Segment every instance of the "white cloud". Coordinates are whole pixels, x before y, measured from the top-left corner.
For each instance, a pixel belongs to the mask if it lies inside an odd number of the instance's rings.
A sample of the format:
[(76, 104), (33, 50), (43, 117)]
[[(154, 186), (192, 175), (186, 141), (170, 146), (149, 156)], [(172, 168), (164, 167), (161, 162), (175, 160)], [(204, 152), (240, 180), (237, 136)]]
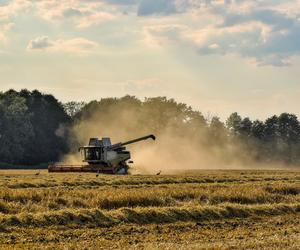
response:
[(251, 63), (251, 61), (258, 66), (266, 66), (271, 65), (280, 67), (285, 66), (290, 66), (292, 62), (289, 56), (282, 56), (274, 54), (270, 54), (272, 55), (266, 55), (262, 57), (257, 57), (250, 61)]
[(21, 11), (23, 11), (30, 8), (32, 6), (30, 1), (24, 0), (11, 0), (13, 1), (9, 1), (7, 4), (0, 6), (0, 20), (8, 20), (12, 17), (16, 15)]
[(15, 0), (11, 1), (7, 1), (9, 2), (0, 6), (0, 41), (1, 43), (6, 42), (8, 41), (7, 32), (10, 31), (14, 24), (11, 19), (16, 16), (21, 11), (25, 11), (29, 9), (31, 5), (30, 1), (24, 0)]
[(144, 41), (149, 47), (164, 47), (170, 45), (176, 45), (177, 42), (182, 42), (183, 34), (188, 28), (187, 26), (179, 24), (152, 24), (148, 26), (143, 27)]
[(93, 25), (97, 25), (109, 21), (113, 20), (117, 17), (112, 13), (114, 9), (113, 7), (108, 8), (103, 2), (99, 1), (93, 1), (71, 0), (67, 1), (53, 0), (45, 0), (34, 3), (37, 10), (37, 14), (42, 18), (48, 21), (55, 22), (69, 22), (73, 23), (76, 27), (81, 28), (85, 28)]
[[(33, 16), (41, 18), (53, 24), (67, 23), (67, 27), (82, 29), (97, 25), (108, 25), (112, 22), (117, 23), (121, 26), (125, 20), (130, 26), (127, 30), (134, 30), (138, 33), (135, 37), (142, 37), (144, 43), (152, 47), (161, 48), (169, 46), (177, 46), (184, 49), (191, 49), (200, 54), (217, 54), (221, 55), (232, 54), (240, 56), (248, 60), (256, 61), (257, 65), (287, 66), (291, 64), (291, 58), (300, 54), (300, 0), (266, 0), (262, 1), (242, 0), (119, 0), (45, 0), (41, 1), (13, 0), (4, 5), (0, 6), (0, 21), (10, 23), (12, 18), (17, 16), (21, 11), (28, 10)], [(28, 47), (46, 46), (48, 50), (53, 50), (63, 46), (66, 50), (65, 40), (61, 41), (52, 41), (45, 39), (33, 41)], [(5, 41), (7, 34), (3, 24), (0, 28), (0, 41)], [(69, 48), (74, 46), (68, 43)], [(77, 33), (77, 29), (71, 31)]]
[(55, 40), (51, 40), (46, 36), (42, 36), (34, 39), (30, 41), (27, 47), (28, 52), (29, 51), (40, 51), (57, 52), (61, 52), (78, 55), (86, 55), (94, 52), (98, 46), (99, 45), (95, 42), (91, 41), (84, 38), (76, 38), (65, 40), (61, 39)]
[(30, 41), (27, 47), (28, 50), (36, 50), (36, 49), (38, 50), (47, 49), (52, 46), (53, 46), (52, 42), (50, 42), (49, 38), (46, 36), (40, 36), (42, 37), (38, 37)]
[(98, 12), (80, 18), (80, 20), (76, 21), (75, 22), (78, 28), (85, 28), (93, 25), (97, 25), (108, 21), (114, 20), (116, 18), (112, 14), (104, 12)]
[[(280, 11), (272, 5), (270, 1), (259, 2), (255, 1), (219, 1), (177, 0), (177, 11), (182, 7), (179, 15), (173, 15), (178, 18), (172, 23), (168, 21), (164, 23), (165, 17), (160, 17), (161, 22), (154, 24), (150, 18), (149, 23), (145, 23), (143, 30), (145, 44), (155, 47), (177, 46), (183, 48), (191, 48), (200, 54), (218, 54), (220, 55), (233, 54), (255, 61), (258, 66), (272, 65), (275, 66), (287, 66), (291, 64), (291, 57), (295, 55), (300, 55), (300, 1), (293, 1), (289, 1), (289, 7), (295, 2), (299, 4), (294, 6), (297, 10), (298, 15), (290, 11)], [(278, 6), (282, 6), (282, 1), (277, 1)]]

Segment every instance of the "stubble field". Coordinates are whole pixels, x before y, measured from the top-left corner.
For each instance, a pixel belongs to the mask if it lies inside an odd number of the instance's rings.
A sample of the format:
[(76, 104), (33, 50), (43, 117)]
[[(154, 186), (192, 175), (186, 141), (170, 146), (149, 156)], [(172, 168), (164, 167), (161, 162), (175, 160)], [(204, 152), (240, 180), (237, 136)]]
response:
[(259, 171), (249, 170), (239, 171), (235, 170), (203, 171), (186, 172), (175, 175), (145, 176), (95, 176), (95, 174), (49, 174), (45, 171), (4, 171), (0, 172), (0, 249), (164, 249), (300, 249), (300, 171)]

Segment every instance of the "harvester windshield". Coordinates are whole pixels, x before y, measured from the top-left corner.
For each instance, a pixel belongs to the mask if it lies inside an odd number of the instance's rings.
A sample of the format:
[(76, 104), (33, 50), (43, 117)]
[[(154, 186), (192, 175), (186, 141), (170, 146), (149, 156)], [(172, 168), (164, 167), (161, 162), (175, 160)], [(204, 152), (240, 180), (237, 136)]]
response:
[(102, 149), (101, 147), (91, 146), (86, 146), (79, 149), (82, 151), (82, 155), (84, 160), (82, 160), (90, 163), (97, 162), (101, 161)]

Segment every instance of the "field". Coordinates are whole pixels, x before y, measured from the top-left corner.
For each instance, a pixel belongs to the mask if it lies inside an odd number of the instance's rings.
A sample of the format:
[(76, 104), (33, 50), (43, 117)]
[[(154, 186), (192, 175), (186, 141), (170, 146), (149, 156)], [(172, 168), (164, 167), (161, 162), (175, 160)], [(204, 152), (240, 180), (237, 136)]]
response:
[(207, 171), (187, 172), (176, 175), (144, 176), (96, 176), (92, 174), (49, 174), (45, 171), (13, 171), (4, 171), (0, 172), (0, 249), (171, 249), (300, 249), (300, 171), (256, 171), (252, 170), (236, 171)]

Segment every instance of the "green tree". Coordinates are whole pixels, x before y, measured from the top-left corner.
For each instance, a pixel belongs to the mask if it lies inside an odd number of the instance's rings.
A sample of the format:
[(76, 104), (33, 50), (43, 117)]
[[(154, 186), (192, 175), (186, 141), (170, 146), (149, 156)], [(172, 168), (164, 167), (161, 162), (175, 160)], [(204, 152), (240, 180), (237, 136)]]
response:
[(85, 102), (81, 102), (71, 101), (72, 102), (68, 102), (64, 104), (63, 103), (63, 107), (66, 113), (72, 118), (74, 118), (82, 109), (85, 105), (86, 104)]
[(256, 139), (257, 140), (263, 140), (265, 135), (265, 126), (263, 122), (258, 120), (255, 120), (252, 124), (251, 130), (251, 134), (252, 138)]
[(217, 145), (224, 146), (227, 142), (228, 144), (227, 138), (228, 140), (228, 133), (226, 128), (223, 122), (220, 121), (219, 117), (213, 117), (211, 120), (209, 127), (209, 132), (208, 139), (213, 145)]
[(230, 115), (226, 121), (226, 126), (229, 131), (233, 136), (240, 135), (240, 131), (242, 126), (242, 119), (240, 115), (237, 115), (239, 114), (235, 112)]
[(245, 137), (250, 137), (251, 135), (252, 125), (252, 121), (247, 117), (241, 120), (240, 125), (238, 129), (238, 130), (241, 135)]
[(278, 117), (275, 115), (266, 120), (265, 122), (264, 139), (264, 143), (265, 147), (264, 148), (265, 158), (269, 161), (276, 160), (280, 160), (280, 157), (278, 153), (278, 150), (280, 142), (280, 136), (278, 128)]
[(284, 113), (282, 113), (278, 118), (278, 132), (280, 140), (279, 145), (281, 155), (282, 159), (283, 160), (288, 163), (292, 163), (296, 161), (298, 157), (299, 154), (298, 149), (299, 151), (300, 133), (300, 125), (298, 120), (296, 116), (292, 114)]
[(0, 129), (1, 127), (0, 136), (0, 158), (2, 162), (10, 163), (15, 164), (20, 164), (24, 163), (24, 159), (26, 148), (33, 138), (34, 134), (32, 125), (30, 121), (31, 115), (26, 105), (26, 100), (18, 95), (18, 93), (12, 90), (7, 92), (0, 95)]
[(64, 110), (63, 105), (55, 98), (51, 95), (45, 95), (36, 90), (31, 92), (24, 90), (19, 93), (21, 97), (25, 98), (28, 109), (31, 114), (30, 119), (34, 134), (34, 141), (28, 144), (25, 152), (26, 158), (25, 160), (27, 164), (36, 164), (54, 161), (57, 161), (63, 153), (67, 152), (67, 135), (62, 132), (64, 126), (68, 126), (70, 119)]
[(253, 121), (251, 129), (251, 138), (252, 148), (254, 152), (254, 156), (255, 160), (264, 161), (262, 160), (266, 159), (265, 145), (264, 139), (265, 135), (265, 125), (262, 121), (258, 120), (254, 120), (256, 121)]

